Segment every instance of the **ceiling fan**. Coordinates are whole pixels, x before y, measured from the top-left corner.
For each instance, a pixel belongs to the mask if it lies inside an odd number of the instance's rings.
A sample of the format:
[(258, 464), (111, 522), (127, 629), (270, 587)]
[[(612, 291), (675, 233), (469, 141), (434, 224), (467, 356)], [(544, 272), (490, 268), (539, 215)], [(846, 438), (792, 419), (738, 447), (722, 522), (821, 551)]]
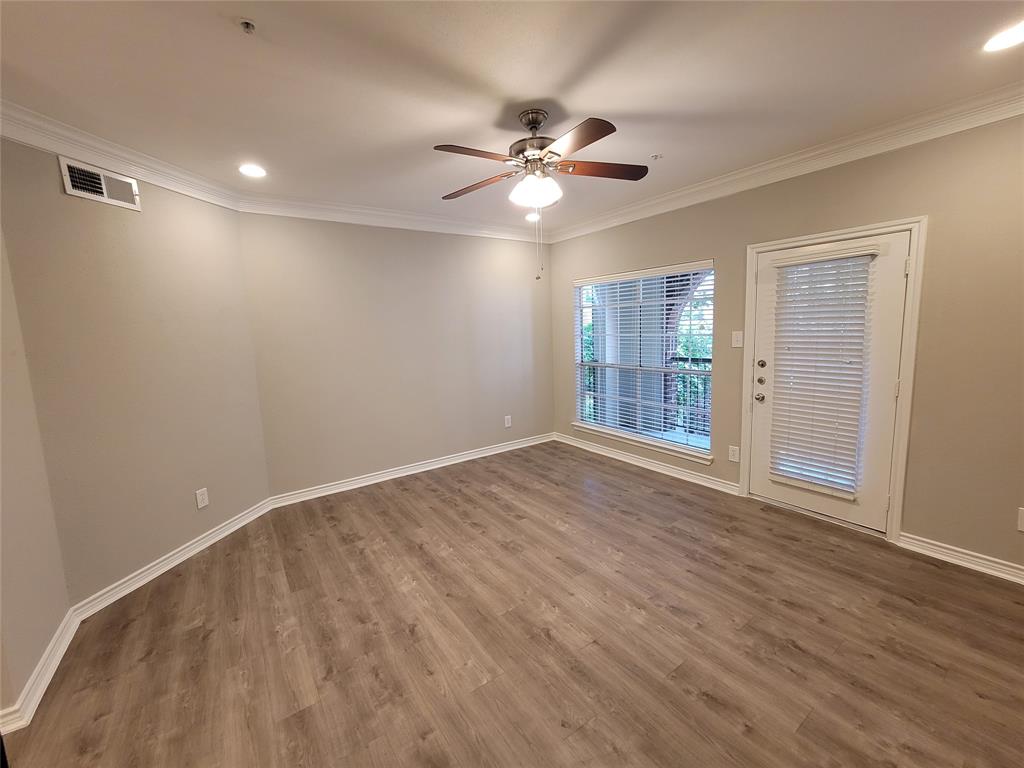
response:
[(598, 177), (637, 181), (645, 177), (648, 171), (646, 166), (616, 163), (572, 160), (568, 156), (616, 131), (615, 126), (606, 120), (590, 117), (557, 139), (537, 135), (549, 115), (544, 109), (532, 108), (521, 112), (518, 119), (531, 135), (512, 144), (507, 155), (450, 144), (436, 145), (435, 150), (495, 160), (511, 166), (510, 170), (447, 194), (442, 199), (451, 200), (507, 179), (524, 176), (511, 191), (508, 199), (516, 205), (537, 209), (552, 205), (562, 197), (562, 191), (553, 177), (557, 174)]

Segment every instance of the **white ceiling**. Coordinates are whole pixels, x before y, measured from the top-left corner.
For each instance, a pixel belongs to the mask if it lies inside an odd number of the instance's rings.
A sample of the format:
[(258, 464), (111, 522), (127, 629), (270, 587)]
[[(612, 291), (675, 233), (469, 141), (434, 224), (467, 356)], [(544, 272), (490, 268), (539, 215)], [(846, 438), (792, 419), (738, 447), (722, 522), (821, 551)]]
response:
[[(507, 201), (508, 182), (447, 203), (441, 195), (504, 170), (498, 163), (431, 151), (438, 142), (502, 151), (524, 134), (515, 117), (520, 108), (538, 103), (553, 114), (543, 133), (555, 137), (589, 115), (610, 119), (619, 132), (580, 152), (578, 158), (651, 164), (651, 173), (640, 183), (561, 177), (566, 196), (545, 217), (550, 227), (568, 227), (699, 181), (1024, 80), (1024, 47), (990, 55), (981, 50), (988, 36), (1024, 17), (1024, 3), (987, 2), (829, 3), (26, 3), (2, 3), (2, 96), (12, 102), (178, 166), (242, 194), (370, 207), (470, 221), (494, 227), (524, 226), (522, 211)], [(242, 160), (262, 163), (270, 174), (260, 181), (241, 178), (236, 169)], [(236, 25), (242, 15), (256, 20), (258, 33), (247, 37)]]

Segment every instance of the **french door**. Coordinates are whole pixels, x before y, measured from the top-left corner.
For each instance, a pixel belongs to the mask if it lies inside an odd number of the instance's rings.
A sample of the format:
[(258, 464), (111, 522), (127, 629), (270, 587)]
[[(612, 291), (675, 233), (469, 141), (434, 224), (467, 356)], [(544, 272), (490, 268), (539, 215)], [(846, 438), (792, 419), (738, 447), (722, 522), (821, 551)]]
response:
[(880, 531), (886, 528), (889, 499), (910, 234), (906, 231), (758, 253), (756, 266), (754, 362), (751, 395), (750, 492), (755, 495)]

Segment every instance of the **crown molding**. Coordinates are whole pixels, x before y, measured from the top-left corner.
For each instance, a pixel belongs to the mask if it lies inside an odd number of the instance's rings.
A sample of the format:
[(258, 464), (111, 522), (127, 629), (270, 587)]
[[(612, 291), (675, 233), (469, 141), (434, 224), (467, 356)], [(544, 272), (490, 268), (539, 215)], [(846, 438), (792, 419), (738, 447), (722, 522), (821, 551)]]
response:
[[(497, 227), (457, 219), (370, 207), (261, 197), (245, 198), (234, 191), (157, 158), (113, 143), (5, 100), (1, 104), (0, 135), (23, 144), (81, 160), (204, 201), (240, 212), (532, 242), (534, 235), (525, 229)], [(1024, 81), (877, 128), (750, 166), (607, 212), (586, 222), (549, 230), (543, 240), (547, 243), (559, 242), (791, 178), (1017, 116), (1024, 115)]]
[(534, 242), (534, 237), (528, 232), (436, 216), (369, 207), (271, 199), (245, 199), (239, 201), (235, 209), (244, 213), (279, 216), (421, 231)]
[(0, 133), (5, 138), (59, 155), (63, 155), (210, 203), (237, 210), (238, 196), (233, 191), (151, 156), (106, 140), (20, 106), (9, 101), (3, 101), (0, 107)]
[(558, 242), (628, 223), (853, 161), (903, 148), (915, 144), (1024, 114), (1024, 81), (877, 128), (783, 156), (684, 187), (671, 192), (610, 211), (581, 224), (559, 228), (551, 232), (550, 242)]
[(0, 103), (0, 135), (13, 141), (95, 165), (197, 199), (239, 212), (320, 220), (392, 228), (533, 242), (532, 228), (508, 228), (443, 217), (361, 206), (261, 197), (243, 197), (235, 191), (152, 156), (109, 141), (8, 101)]

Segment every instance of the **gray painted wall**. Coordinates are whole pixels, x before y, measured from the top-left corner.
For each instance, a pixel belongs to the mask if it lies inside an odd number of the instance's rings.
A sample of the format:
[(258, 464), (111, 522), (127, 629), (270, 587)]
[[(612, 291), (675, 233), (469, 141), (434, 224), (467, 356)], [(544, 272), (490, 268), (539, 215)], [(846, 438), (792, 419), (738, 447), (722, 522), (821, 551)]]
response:
[[(1024, 503), (1024, 215), (1024, 121), (1016, 119), (553, 245), (548, 277), (538, 283), (533, 246), (506, 241), (239, 214), (143, 183), (141, 214), (65, 196), (54, 155), (3, 141), (2, 218), (12, 277), (4, 274), (3, 446), (30, 444), (35, 429), (39, 449), (3, 453), (3, 706), (12, 703), (68, 606), (113, 583), (270, 495), (549, 431), (572, 432), (573, 398), (571, 283), (574, 278), (708, 258), (716, 259), (715, 382), (712, 465), (678, 464), (734, 481), (739, 467), (725, 461), (725, 445), (739, 444), (741, 351), (729, 347), (729, 332), (743, 328), (745, 247), (757, 242), (924, 214), (930, 215), (905, 514), (906, 531), (1011, 561), (1024, 563), (1024, 534), (1015, 532), (1016, 508)], [(197, 512), (192, 491), (209, 487), (211, 507)], [(645, 456), (643, 449), (581, 433), (581, 437)], [(951, 354), (971, 354), (969, 366), (951, 364)], [(20, 356), (19, 316), (29, 366)], [(39, 567), (40, 578), (10, 577)]]
[[(72, 604), (115, 582), (275, 492), (293, 490), (545, 432), (552, 424), (550, 302), (547, 281), (535, 281), (537, 262), (533, 246), (525, 243), (239, 214), (143, 183), (141, 214), (64, 195), (55, 156), (4, 140), (2, 218), (29, 356), (36, 403)], [(39, 620), (45, 638), (32, 642), (31, 667), (13, 652), (4, 654), (13, 682), (27, 677), (68, 605), (37, 593), (31, 581), (4, 579), (21, 599), (4, 604), (4, 625)], [(192, 492), (209, 487), (211, 505), (197, 512)], [(4, 692), (3, 706), (13, 703), (21, 684)], [(5, 504), (3, 536), (15, 529)], [(502, 426), (505, 414), (513, 415), (512, 429)]]
[[(746, 246), (751, 244), (921, 215), (929, 216), (903, 524), (904, 531), (1010, 561), (1024, 564), (1024, 534), (1016, 530), (1017, 508), (1024, 505), (1024, 155), (1024, 119), (1016, 118), (555, 244), (552, 248), (552, 305), (556, 431), (730, 481), (738, 481), (739, 465), (727, 461), (727, 446), (741, 444), (742, 350), (730, 348), (730, 331), (744, 329)], [(715, 462), (709, 467), (571, 429), (574, 413), (572, 281), (579, 278), (713, 258), (716, 270), (712, 444)]]
[(0, 365), (0, 507), (2, 514), (0, 533), (0, 700), (5, 707), (16, 700), (69, 607), (69, 601), (61, 553), (17, 308), (11, 285), (6, 248), (2, 249), (2, 296), (0, 302), (2, 329), (2, 361)]
[[(244, 214), (240, 231), (258, 360), (258, 376), (272, 493), (290, 491), (551, 431), (551, 356), (548, 282), (534, 280), (538, 264), (533, 245), (520, 242)], [(504, 429), (504, 415), (512, 415), (512, 428)]]
[[(80, 601), (267, 497), (266, 465), (256, 379), (255, 356), (244, 299), (237, 213), (152, 186), (142, 185), (143, 211), (135, 212), (63, 194), (56, 156), (9, 142), (3, 142), (2, 221), (27, 354), (71, 601)], [(193, 492), (202, 487), (210, 488), (210, 506), (197, 511)]]

